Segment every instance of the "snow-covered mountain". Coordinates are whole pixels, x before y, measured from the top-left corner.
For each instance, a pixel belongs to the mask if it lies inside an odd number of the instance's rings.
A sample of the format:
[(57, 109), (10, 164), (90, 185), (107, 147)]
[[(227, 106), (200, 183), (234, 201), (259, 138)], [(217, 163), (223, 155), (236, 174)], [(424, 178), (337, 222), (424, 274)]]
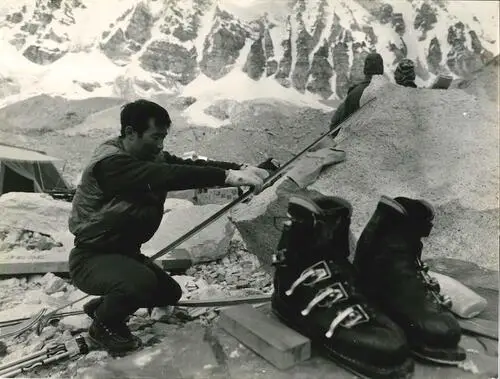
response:
[(342, 98), (351, 84), (361, 79), (364, 58), (369, 51), (377, 51), (383, 55), (387, 72), (391, 78), (394, 67), (403, 56), (417, 61), (418, 75), (417, 82), (423, 84), (432, 81), (436, 74), (443, 72), (459, 77), (478, 68), (498, 53), (498, 3), (489, 1), (361, 0), (56, 0), (1, 0), (0, 5), (0, 97), (4, 97), (4, 105), (35, 93), (61, 94), (70, 97), (118, 96), (126, 98), (169, 92), (189, 96), (213, 98), (275, 96), (304, 101)]

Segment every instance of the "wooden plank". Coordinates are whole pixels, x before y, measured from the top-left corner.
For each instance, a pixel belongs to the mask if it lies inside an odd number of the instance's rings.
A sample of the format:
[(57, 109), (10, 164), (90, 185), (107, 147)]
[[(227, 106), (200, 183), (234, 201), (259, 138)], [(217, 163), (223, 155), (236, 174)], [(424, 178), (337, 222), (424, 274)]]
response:
[(219, 324), (223, 329), (253, 351), (280, 369), (287, 369), (302, 361), (308, 360), (311, 356), (311, 344), (310, 340), (283, 324), (276, 317), (266, 315), (262, 312), (255, 309), (249, 305), (241, 305), (228, 308), (220, 312)]
[(230, 308), (235, 305), (244, 304), (258, 304), (268, 302), (271, 300), (271, 295), (250, 295), (243, 297), (221, 297), (217, 298), (203, 299), (185, 300), (179, 301), (179, 306), (188, 307), (205, 307), (224, 306)]
[[(0, 261), (0, 276), (28, 275), (37, 274), (44, 274), (49, 272), (56, 273), (67, 273), (69, 269), (67, 260), (12, 260), (10, 261)], [(166, 271), (183, 271), (192, 266), (192, 260), (186, 257), (178, 257), (174, 256), (167, 256), (160, 259), (155, 263)]]

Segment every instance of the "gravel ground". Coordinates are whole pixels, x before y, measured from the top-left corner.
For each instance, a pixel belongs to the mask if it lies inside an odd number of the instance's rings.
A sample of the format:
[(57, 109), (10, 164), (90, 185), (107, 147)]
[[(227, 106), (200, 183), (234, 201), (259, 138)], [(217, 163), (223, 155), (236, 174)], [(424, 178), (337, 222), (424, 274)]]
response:
[[(188, 270), (185, 275), (175, 276), (176, 280), (186, 289), (185, 298), (205, 298), (225, 296), (239, 297), (260, 294), (270, 294), (272, 290), (271, 276), (262, 270), (256, 257), (247, 252), (241, 240), (237, 236), (231, 243), (227, 256), (220, 260), (205, 264), (198, 265)], [(19, 309), (25, 309), (26, 315), (33, 314), (42, 305), (52, 309), (72, 299), (77, 299), (83, 294), (63, 280), (51, 274), (32, 276), (19, 279), (12, 278), (0, 281), (0, 320), (25, 317), (19, 314)], [(155, 309), (150, 318), (144, 309), (140, 309), (129, 323), (131, 330), (139, 336), (146, 345), (152, 345), (159, 342), (168, 335), (168, 331), (183, 324), (193, 322), (208, 325), (217, 321), (218, 311), (208, 308), (177, 308), (171, 313), (166, 313), (161, 309)], [(90, 321), (86, 316), (72, 316), (61, 320), (59, 324), (46, 326), (40, 336), (28, 332), (17, 338), (8, 338), (5, 342), (7, 349), (7, 354), (3, 359), (0, 355), (0, 364), (6, 363), (41, 349), (52, 343), (62, 343), (73, 338), (71, 333), (84, 332)], [(97, 363), (102, 364), (111, 357), (104, 351), (93, 351), (84, 357), (77, 357), (30, 371), (23, 377), (55, 377), (70, 378), (75, 376), (78, 370)], [(77, 306), (69, 310), (78, 310)], [(153, 320), (157, 320), (155, 325)]]
[(346, 161), (327, 171), (311, 188), (324, 193), (343, 197), (354, 204), (353, 231), (357, 237), (373, 212), (381, 195), (424, 198), (436, 207), (435, 228), (426, 243), (425, 257), (448, 257), (474, 261), (481, 266), (498, 270), (499, 232), (498, 208), (499, 168), (499, 134), (497, 105), (484, 99), (479, 99), (460, 90), (414, 90), (392, 85), (385, 93), (381, 93), (378, 100), (348, 122), (339, 138), (338, 148), (345, 150), (347, 154)]

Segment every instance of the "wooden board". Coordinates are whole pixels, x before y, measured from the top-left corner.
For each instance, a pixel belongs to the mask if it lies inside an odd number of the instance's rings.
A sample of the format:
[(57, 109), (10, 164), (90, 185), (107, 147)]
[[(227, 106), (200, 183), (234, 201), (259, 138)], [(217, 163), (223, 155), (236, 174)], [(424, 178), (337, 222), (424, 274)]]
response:
[(256, 353), (280, 369), (287, 369), (298, 363), (306, 360), (311, 357), (311, 341), (297, 332), (283, 324), (276, 317), (269, 316), (258, 310), (248, 305), (241, 305), (228, 308), (222, 311), (220, 315), (219, 324), (223, 329)]
[[(24, 259), (0, 260), (0, 276), (30, 275), (37, 274), (44, 274), (49, 272), (56, 273), (67, 273), (69, 269), (67, 257), (66, 259), (64, 259), (51, 256), (47, 260), (39, 259), (28, 259), (28, 256)], [(166, 271), (170, 271), (181, 272), (186, 270), (192, 266), (192, 261), (184, 252), (180, 251), (179, 252), (175, 251), (173, 253), (163, 257), (157, 261), (155, 263)]]

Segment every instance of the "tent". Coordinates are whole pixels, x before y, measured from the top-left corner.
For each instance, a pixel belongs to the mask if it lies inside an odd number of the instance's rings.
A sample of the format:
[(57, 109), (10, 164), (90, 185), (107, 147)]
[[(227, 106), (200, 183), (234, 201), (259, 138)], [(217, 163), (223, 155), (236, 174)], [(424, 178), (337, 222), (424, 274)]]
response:
[(47, 193), (56, 192), (69, 192), (70, 188), (60, 173), (55, 166), (53, 162), (60, 161), (60, 159), (49, 156), (44, 153), (28, 149), (13, 146), (0, 143), (0, 195), (10, 192), (43, 192)]

